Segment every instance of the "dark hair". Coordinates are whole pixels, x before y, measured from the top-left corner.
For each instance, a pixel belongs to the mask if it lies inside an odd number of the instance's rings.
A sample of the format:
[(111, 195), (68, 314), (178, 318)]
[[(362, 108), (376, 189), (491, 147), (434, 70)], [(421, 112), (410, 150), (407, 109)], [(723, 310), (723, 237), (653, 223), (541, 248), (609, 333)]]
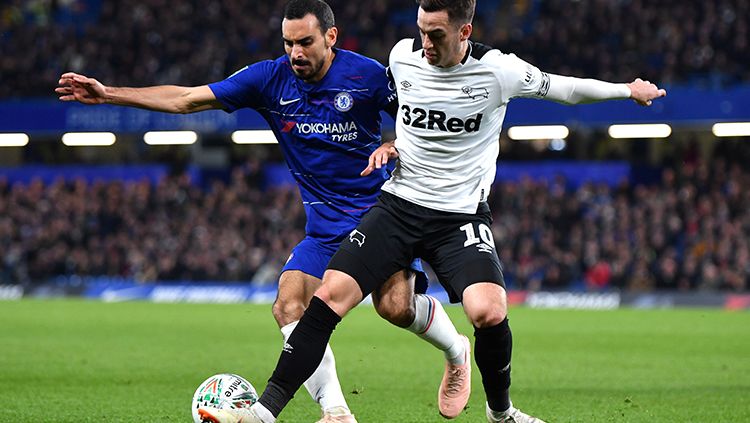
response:
[(446, 10), (450, 21), (454, 23), (463, 24), (471, 23), (474, 16), (476, 4), (476, 0), (416, 0), (416, 2), (425, 12), (434, 12)]
[(284, 19), (292, 20), (295, 19), (301, 19), (310, 14), (314, 15), (317, 19), (319, 23), (321, 31), (324, 34), (335, 25), (335, 20), (333, 12), (329, 5), (325, 1), (319, 0), (290, 0), (286, 5), (284, 11)]

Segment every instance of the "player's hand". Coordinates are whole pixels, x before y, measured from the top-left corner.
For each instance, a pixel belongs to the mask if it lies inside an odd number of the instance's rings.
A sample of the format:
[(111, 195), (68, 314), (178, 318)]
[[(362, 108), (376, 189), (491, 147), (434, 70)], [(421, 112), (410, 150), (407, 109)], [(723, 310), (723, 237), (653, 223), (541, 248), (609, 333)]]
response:
[(397, 150), (395, 147), (395, 141), (390, 141), (385, 143), (384, 143), (375, 150), (370, 156), (368, 166), (361, 172), (361, 176), (369, 176), (375, 169), (380, 169), (387, 164), (390, 159), (396, 159), (399, 155)]
[(666, 90), (660, 89), (649, 81), (644, 81), (638, 77), (634, 82), (627, 84), (631, 91), (631, 98), (640, 105), (645, 106), (650, 106), (653, 100), (667, 95)]
[(58, 82), (58, 87), (54, 90), (59, 96), (59, 100), (64, 101), (77, 101), (84, 104), (103, 104), (106, 100), (106, 87), (95, 79), (71, 72), (62, 75)]

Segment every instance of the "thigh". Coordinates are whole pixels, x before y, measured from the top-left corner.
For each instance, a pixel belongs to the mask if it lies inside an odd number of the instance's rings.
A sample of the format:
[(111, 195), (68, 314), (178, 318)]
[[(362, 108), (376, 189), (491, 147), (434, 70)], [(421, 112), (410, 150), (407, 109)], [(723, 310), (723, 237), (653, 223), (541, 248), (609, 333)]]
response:
[(321, 280), (315, 277), (297, 270), (290, 270), (282, 273), (279, 281), (277, 295), (272, 310), (274, 317), (279, 325), (279, 327), (283, 327), (291, 323), (300, 319), (308, 306), (313, 294), (321, 285)]
[(394, 274), (381, 286), (372, 293), (372, 297), (373, 303), (379, 315), (385, 318), (400, 327), (407, 327), (414, 321), (413, 304), (415, 274), (411, 270), (406, 269), (398, 271)]
[(283, 272), (279, 280), (277, 296), (276, 302), (299, 302), (306, 308), (314, 293), (321, 285), (322, 280), (297, 270)]
[(429, 232), (425, 239), (423, 256), (430, 264), (449, 295), (451, 302), (462, 302), (464, 290), (469, 286), (477, 283), (490, 282), (505, 287), (501, 264), (496, 251), (490, 227), (491, 219), (488, 211), (474, 215), (458, 214), (434, 220)]
[(415, 236), (410, 228), (400, 219), (396, 217), (395, 211), (379, 203), (366, 213), (360, 223), (342, 242), (329, 264), (328, 268), (346, 273), (355, 279), (360, 287), (365, 297), (386, 282), (392, 275), (409, 267), (412, 260), (412, 253)]

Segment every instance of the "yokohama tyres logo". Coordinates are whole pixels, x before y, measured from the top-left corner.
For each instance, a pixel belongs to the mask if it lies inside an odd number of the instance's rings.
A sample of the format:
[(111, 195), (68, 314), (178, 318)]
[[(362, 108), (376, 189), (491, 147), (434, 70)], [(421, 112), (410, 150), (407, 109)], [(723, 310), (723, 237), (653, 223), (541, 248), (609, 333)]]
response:
[(305, 122), (285, 121), (281, 121), (283, 126), (281, 131), (286, 133), (291, 132), (296, 129), (297, 132), (301, 134), (342, 134), (357, 131), (357, 124), (353, 121), (339, 123), (317, 122)]

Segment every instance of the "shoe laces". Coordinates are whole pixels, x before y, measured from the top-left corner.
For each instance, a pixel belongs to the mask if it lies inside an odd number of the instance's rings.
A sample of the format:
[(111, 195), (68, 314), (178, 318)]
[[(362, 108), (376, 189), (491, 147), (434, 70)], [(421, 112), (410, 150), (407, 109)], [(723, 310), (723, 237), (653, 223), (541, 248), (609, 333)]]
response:
[(449, 373), (449, 377), (447, 383), (447, 393), (455, 394), (459, 392), (463, 381), (464, 380), (465, 370), (462, 366), (451, 366)]

